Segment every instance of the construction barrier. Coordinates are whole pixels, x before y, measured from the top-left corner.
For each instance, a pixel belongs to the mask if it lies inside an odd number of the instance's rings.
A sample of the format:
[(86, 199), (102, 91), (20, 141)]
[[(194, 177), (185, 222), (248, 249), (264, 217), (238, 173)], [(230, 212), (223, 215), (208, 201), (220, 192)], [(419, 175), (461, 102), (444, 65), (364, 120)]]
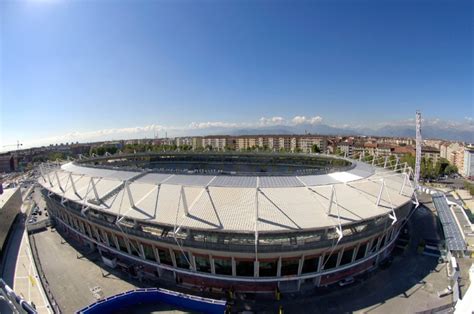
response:
[(226, 308), (226, 301), (217, 300), (195, 296), (159, 288), (149, 288), (147, 289), (139, 289), (126, 292), (109, 297), (92, 304), (85, 308), (78, 311), (77, 314), (91, 314), (112, 313), (131, 306), (135, 304), (150, 304), (163, 303), (169, 305), (176, 306), (177, 309), (181, 309), (189, 311), (195, 311), (203, 313), (217, 313), (221, 314), (225, 312)]

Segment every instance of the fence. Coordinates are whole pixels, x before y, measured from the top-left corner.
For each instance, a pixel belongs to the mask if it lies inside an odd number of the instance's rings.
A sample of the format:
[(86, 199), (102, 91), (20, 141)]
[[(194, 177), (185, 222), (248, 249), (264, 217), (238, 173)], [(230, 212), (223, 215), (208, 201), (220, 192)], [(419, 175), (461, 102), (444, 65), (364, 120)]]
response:
[(92, 304), (85, 308), (78, 311), (77, 314), (82, 314), (111, 313), (139, 304), (155, 304), (159, 302), (185, 310), (194, 311), (205, 313), (224, 313), (226, 309), (226, 301), (217, 300), (199, 297), (159, 288), (151, 288), (147, 289), (141, 289), (133, 290), (112, 296)]

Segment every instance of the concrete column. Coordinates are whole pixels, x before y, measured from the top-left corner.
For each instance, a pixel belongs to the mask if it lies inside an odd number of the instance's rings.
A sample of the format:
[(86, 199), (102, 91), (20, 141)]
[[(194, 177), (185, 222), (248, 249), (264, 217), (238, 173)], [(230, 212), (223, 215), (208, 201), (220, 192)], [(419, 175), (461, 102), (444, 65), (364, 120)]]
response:
[(354, 248), (352, 257), (351, 262), (351, 263), (355, 261), (358, 251), (360, 247), (360, 242), (357, 247)]
[(161, 261), (159, 256), (158, 249), (154, 246), (152, 246), (152, 247), (156, 261), (160, 264), (161, 264)]
[(173, 267), (177, 267), (176, 260), (174, 253), (174, 251), (170, 249), (169, 250), (172, 261)]
[(302, 271), (305, 255), (302, 255), (299, 260), (298, 271), (297, 275), (298, 274), (299, 277), (302, 273)]
[(281, 277), (281, 272), (282, 260), (281, 256), (280, 256), (277, 263), (277, 277)]
[(340, 265), (340, 264), (342, 256), (344, 250), (340, 250), (338, 253), (337, 261), (335, 269), (336, 268)]
[(234, 276), (236, 276), (236, 262), (234, 257), (232, 257), (232, 276), (236, 277)]
[(323, 266), (324, 257), (325, 256), (321, 255), (318, 260), (318, 264), (317, 271), (319, 272), (321, 271)]
[(215, 266), (213, 257), (210, 255), (209, 254), (209, 258), (211, 269), (211, 273), (214, 274), (215, 274)]
[(259, 262), (260, 261), (256, 260), (254, 262), (254, 277), (259, 277)]
[(120, 247), (119, 246), (117, 237), (114, 235), (113, 234), (113, 238), (115, 245), (115, 246), (117, 250), (120, 250)]
[(138, 243), (139, 254), (142, 258), (146, 260), (146, 258), (143, 246), (141, 243)]

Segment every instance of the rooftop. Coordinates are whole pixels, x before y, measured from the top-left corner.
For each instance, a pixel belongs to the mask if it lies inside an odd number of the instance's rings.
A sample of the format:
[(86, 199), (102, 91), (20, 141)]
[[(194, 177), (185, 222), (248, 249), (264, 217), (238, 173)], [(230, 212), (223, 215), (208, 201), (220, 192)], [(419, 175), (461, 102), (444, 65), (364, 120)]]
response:
[[(346, 224), (360, 221), (391, 213), (393, 208), (398, 207), (410, 201), (413, 191), (410, 183), (403, 174), (353, 161), (356, 166), (348, 171), (337, 172), (321, 175), (260, 177), (255, 176), (193, 175), (130, 171), (94, 168), (68, 163), (39, 179), (39, 183), (52, 192), (64, 198), (110, 214), (162, 225), (214, 231), (228, 231), (248, 233), (254, 232), (256, 228), (260, 231), (289, 231), (327, 228), (339, 224)], [(383, 182), (385, 187), (380, 195), (380, 201), (377, 206), (377, 201)]]

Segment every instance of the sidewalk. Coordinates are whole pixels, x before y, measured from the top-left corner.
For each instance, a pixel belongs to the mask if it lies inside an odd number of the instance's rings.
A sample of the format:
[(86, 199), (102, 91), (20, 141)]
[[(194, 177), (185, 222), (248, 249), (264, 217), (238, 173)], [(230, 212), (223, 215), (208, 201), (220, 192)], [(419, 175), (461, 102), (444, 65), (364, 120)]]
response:
[(45, 313), (49, 314), (54, 312), (51, 309), (38, 276), (34, 262), (32, 257), (27, 235), (25, 230), (23, 234), (19, 252), (15, 269), (15, 274), (14, 279), (13, 290), (26, 301), (35, 306), (39, 314)]

